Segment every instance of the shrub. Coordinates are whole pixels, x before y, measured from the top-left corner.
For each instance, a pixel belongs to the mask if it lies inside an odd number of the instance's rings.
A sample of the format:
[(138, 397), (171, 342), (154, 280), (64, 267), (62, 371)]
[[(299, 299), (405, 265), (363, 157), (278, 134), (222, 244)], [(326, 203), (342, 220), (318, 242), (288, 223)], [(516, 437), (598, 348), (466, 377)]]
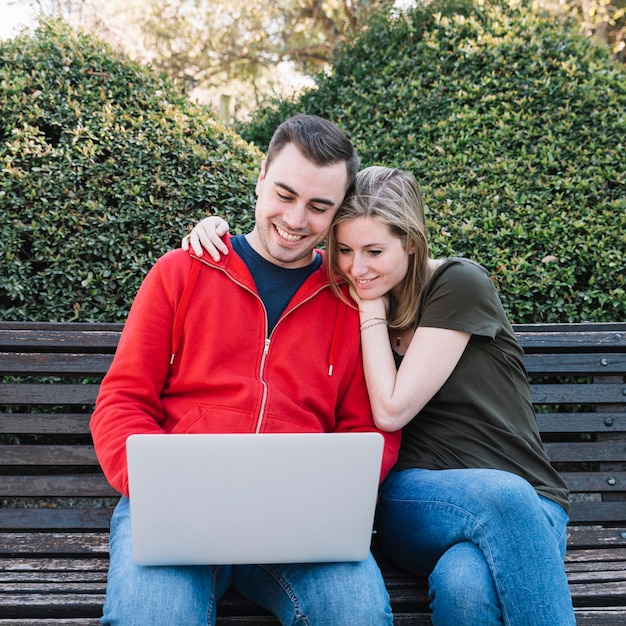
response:
[(391, 20), (378, 20), (357, 40), (343, 49), (330, 74), (318, 77), (317, 86), (295, 101), (282, 101), (258, 114), (248, 128), (241, 128), (242, 136), (264, 148), (277, 121), (297, 111), (326, 116), (341, 125), (357, 145), (363, 165), (380, 164), (412, 170), (423, 188), (429, 216), (432, 250), (435, 255), (466, 255), (485, 265), (491, 272), (510, 315), (515, 322), (610, 321), (626, 319), (626, 176), (624, 162), (626, 131), (626, 74), (623, 67), (611, 61), (607, 52), (577, 34), (569, 23), (504, 2), (476, 3), (459, 1), (429, 3)]
[(2, 171), (0, 182), (0, 206), (3, 218), (0, 228), (0, 250), (4, 265), (0, 280), (0, 304), (5, 319), (76, 321), (122, 321), (147, 270), (161, 254), (179, 244), (183, 232), (212, 206), (245, 229), (253, 219), (253, 178), (260, 163), (261, 153), (219, 123), (208, 111), (189, 102), (185, 96), (163, 77), (119, 55), (94, 37), (74, 32), (59, 22), (42, 22), (32, 36), (26, 34), (0, 44), (0, 159)]

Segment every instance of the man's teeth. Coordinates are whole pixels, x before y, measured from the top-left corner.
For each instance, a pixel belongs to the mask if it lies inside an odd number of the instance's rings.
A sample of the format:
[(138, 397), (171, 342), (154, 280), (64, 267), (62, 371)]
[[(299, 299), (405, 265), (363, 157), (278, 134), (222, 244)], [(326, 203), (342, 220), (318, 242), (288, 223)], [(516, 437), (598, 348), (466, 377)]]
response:
[(294, 235), (292, 235), (281, 229), (277, 227), (276, 228), (276, 229), (280, 237), (290, 242), (296, 242), (302, 239), (302, 236)]

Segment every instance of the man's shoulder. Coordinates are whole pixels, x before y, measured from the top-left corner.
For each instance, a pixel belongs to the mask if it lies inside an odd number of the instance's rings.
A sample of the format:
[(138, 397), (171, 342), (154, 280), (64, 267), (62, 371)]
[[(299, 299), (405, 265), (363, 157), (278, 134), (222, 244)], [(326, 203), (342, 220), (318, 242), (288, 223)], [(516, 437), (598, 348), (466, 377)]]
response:
[(228, 255), (223, 255), (219, 261), (214, 261), (210, 255), (206, 252), (203, 253), (202, 257), (198, 257), (192, 250), (186, 251), (181, 248), (178, 248), (167, 252), (157, 259), (157, 265), (163, 267), (187, 270), (193, 266), (193, 264), (198, 263), (204, 266), (211, 267), (226, 266), (231, 259), (240, 257), (230, 249)]
[(169, 263), (184, 262), (183, 259), (192, 259), (192, 252), (184, 250), (181, 248), (175, 248), (177, 249), (170, 250), (166, 252), (159, 257), (158, 262), (165, 262)]

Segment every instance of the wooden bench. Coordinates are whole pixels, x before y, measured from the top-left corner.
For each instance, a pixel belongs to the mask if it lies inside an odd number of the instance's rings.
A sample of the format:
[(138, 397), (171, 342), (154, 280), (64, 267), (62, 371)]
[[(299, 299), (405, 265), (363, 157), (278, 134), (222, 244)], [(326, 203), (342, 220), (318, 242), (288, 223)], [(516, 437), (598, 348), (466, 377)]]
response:
[[(0, 625), (97, 625), (105, 593), (109, 519), (117, 497), (101, 473), (90, 440), (88, 422), (100, 379), (110, 364), (122, 326), (117, 324), (25, 323), (0, 322)], [(515, 328), (525, 352), (540, 429), (552, 461), (565, 478), (573, 494), (566, 565), (579, 626), (626, 624), (626, 323), (605, 324), (521, 325)], [(430, 625), (425, 580), (413, 578), (393, 565), (373, 543), (391, 595), (397, 625)], [(218, 625), (278, 624), (274, 617), (232, 592), (221, 601)]]

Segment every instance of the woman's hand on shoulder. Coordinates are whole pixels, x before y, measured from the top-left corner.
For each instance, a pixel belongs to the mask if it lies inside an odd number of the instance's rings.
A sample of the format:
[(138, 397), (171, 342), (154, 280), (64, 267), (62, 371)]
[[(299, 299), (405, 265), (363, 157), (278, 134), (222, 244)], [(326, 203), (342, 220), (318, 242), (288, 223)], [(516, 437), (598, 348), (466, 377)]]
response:
[(189, 234), (182, 239), (182, 248), (187, 251), (191, 248), (196, 255), (202, 257), (205, 249), (214, 261), (219, 261), (222, 255), (228, 255), (228, 249), (222, 238), (229, 230), (229, 225), (225, 220), (217, 216), (210, 216), (200, 221), (192, 230)]

